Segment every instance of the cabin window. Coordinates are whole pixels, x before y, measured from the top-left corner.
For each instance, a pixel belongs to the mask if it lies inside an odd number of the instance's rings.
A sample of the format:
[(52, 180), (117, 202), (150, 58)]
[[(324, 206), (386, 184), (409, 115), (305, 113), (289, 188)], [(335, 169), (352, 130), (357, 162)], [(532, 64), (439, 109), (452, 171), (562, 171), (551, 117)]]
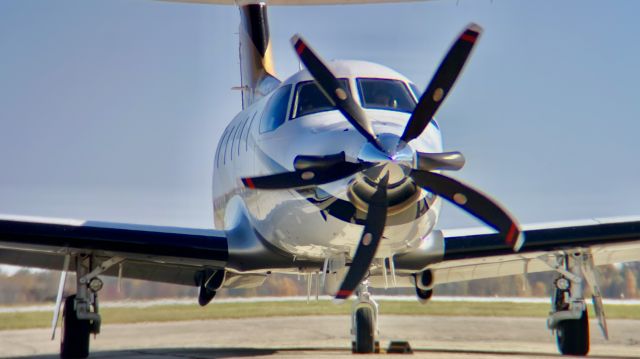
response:
[(388, 79), (358, 78), (357, 83), (360, 95), (361, 102), (364, 108), (373, 109), (391, 110), (411, 113), (414, 109), (416, 105), (416, 101), (403, 81)]
[(238, 135), (241, 125), (242, 124), (238, 123), (232, 136), (231, 144), (229, 152), (230, 156), (230, 160), (233, 160), (233, 154), (236, 140), (238, 139)]
[(268, 101), (267, 105), (265, 106), (260, 125), (260, 132), (262, 133), (272, 131), (279, 127), (285, 120), (289, 103), (291, 89), (291, 85), (287, 85), (275, 90), (275, 92)]
[[(294, 103), (293, 101), (291, 118), (295, 118), (315, 113), (326, 111), (335, 110), (336, 108), (334, 104), (324, 95), (315, 81), (299, 82), (296, 87)], [(348, 79), (338, 79), (342, 88), (347, 89), (347, 92), (350, 94)]]
[(248, 116), (243, 119), (242, 126), (239, 132), (238, 136), (237, 153), (238, 157), (239, 157), (241, 152), (240, 151), (243, 133), (249, 121), (249, 116)]
[(228, 132), (224, 146), (223, 164), (227, 165), (226, 164), (227, 158), (227, 152), (229, 145), (229, 141), (232, 136), (232, 132), (237, 128), (233, 127), (228, 131)]
[(257, 113), (257, 112), (258, 111), (254, 112), (249, 123), (245, 136), (245, 151), (248, 151), (249, 139), (249, 135), (255, 118)]
[(223, 150), (222, 147), (227, 135), (228, 135), (229, 131), (228, 127), (224, 132), (220, 139), (219, 139), (217, 152), (216, 155), (216, 168), (218, 168), (220, 164), (221, 160), (221, 155), (223, 154)]

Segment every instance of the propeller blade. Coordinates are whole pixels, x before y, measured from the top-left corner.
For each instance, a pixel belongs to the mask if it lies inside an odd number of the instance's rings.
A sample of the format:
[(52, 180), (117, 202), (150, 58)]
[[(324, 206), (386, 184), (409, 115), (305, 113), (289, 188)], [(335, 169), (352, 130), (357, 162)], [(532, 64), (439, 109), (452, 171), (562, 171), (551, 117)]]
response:
[(321, 185), (339, 180), (352, 175), (366, 168), (370, 164), (362, 163), (341, 162), (328, 166), (315, 168), (311, 167), (296, 170), (292, 172), (287, 172), (263, 176), (242, 178), (242, 181), (245, 186), (252, 189), (276, 190), (281, 189), (295, 189)]
[(417, 160), (417, 168), (424, 171), (443, 170), (447, 170), (456, 171), (461, 169), (465, 163), (465, 158), (460, 152), (454, 151), (456, 152), (430, 153), (416, 152)]
[(452, 178), (439, 174), (426, 171), (412, 170), (410, 175), (417, 185), (437, 195), (441, 196), (457, 206), (481, 220), (505, 237), (505, 243), (514, 249), (514, 251), (518, 251), (524, 243), (524, 236), (520, 229), (516, 220), (502, 207), (487, 196), (476, 190)]
[(475, 24), (470, 24), (452, 46), (440, 65), (430, 83), (421, 97), (407, 124), (401, 139), (407, 143), (419, 136), (427, 126), (450, 91), (463, 68), (472, 50), (477, 39), (482, 31), (481, 27)]
[(349, 270), (346, 275), (339, 290), (336, 295), (335, 299), (342, 300), (347, 299), (356, 289), (364, 277), (370, 266), (383, 235), (386, 220), (388, 203), (387, 200), (387, 186), (389, 178), (389, 172), (380, 180), (376, 191), (372, 196), (370, 200), (364, 228), (361, 238)]
[(317, 83), (320, 89), (324, 94), (340, 111), (345, 117), (367, 140), (379, 149), (384, 151), (377, 138), (370, 123), (366, 117), (364, 112), (351, 96), (348, 88), (343, 88), (341, 84), (321, 59), (306, 43), (299, 35), (294, 35), (291, 40), (297, 54)]
[(324, 168), (339, 164), (346, 161), (346, 156), (344, 151), (337, 154), (327, 155), (323, 156), (303, 155), (298, 155), (294, 160), (294, 167), (296, 170), (300, 170)]

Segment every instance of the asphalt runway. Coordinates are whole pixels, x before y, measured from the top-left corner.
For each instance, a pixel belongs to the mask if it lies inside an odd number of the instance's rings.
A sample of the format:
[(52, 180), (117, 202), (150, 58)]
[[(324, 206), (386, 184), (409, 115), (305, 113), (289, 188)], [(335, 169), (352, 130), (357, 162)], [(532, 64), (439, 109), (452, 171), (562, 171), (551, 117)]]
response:
[[(350, 353), (349, 316), (314, 316), (310, 317), (284, 317), (157, 323), (103, 325), (102, 332), (91, 344), (92, 358), (148, 359), (153, 358), (174, 359), (245, 358), (354, 358)], [(413, 358), (528, 358), (542, 358), (559, 357), (554, 340), (546, 329), (545, 318), (436, 317), (382, 315), (380, 319), (380, 339), (383, 350), (391, 340), (408, 340), (415, 350)], [(589, 356), (599, 358), (640, 358), (640, 320), (609, 320), (610, 342), (602, 338), (595, 321), (591, 322), (592, 349)], [(32, 329), (0, 332), (0, 352), (3, 357), (14, 357), (46, 359), (58, 358), (58, 340), (50, 342), (48, 329)], [(367, 355), (371, 358), (387, 356), (391, 354)]]

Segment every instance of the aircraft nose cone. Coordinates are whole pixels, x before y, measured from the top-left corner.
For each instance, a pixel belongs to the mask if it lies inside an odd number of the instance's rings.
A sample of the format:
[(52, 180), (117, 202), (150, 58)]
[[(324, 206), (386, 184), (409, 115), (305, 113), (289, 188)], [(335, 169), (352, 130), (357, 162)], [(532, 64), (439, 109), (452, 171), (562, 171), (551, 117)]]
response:
[(389, 171), (389, 183), (390, 185), (404, 180), (413, 166), (415, 158), (415, 152), (407, 143), (401, 143), (400, 137), (394, 134), (386, 133), (378, 136), (378, 139), (384, 150), (383, 152), (370, 143), (365, 143), (362, 147), (358, 156), (359, 161), (368, 162), (378, 164), (363, 173), (368, 179), (376, 183)]

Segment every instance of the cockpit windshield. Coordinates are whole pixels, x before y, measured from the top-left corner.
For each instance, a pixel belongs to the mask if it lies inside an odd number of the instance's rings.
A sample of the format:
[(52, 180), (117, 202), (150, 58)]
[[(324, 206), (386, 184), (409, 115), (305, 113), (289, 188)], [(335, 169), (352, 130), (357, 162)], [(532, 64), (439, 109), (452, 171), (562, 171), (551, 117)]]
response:
[(364, 108), (389, 110), (405, 112), (411, 113), (414, 109), (416, 105), (416, 101), (409, 91), (405, 83), (398, 80), (370, 78), (358, 78), (357, 83), (361, 101)]
[[(292, 119), (310, 114), (331, 110), (335, 110), (336, 108), (326, 97), (314, 81), (299, 82), (296, 87), (296, 91), (291, 116)], [(349, 92), (348, 79), (338, 79), (344, 89), (345, 88)]]

